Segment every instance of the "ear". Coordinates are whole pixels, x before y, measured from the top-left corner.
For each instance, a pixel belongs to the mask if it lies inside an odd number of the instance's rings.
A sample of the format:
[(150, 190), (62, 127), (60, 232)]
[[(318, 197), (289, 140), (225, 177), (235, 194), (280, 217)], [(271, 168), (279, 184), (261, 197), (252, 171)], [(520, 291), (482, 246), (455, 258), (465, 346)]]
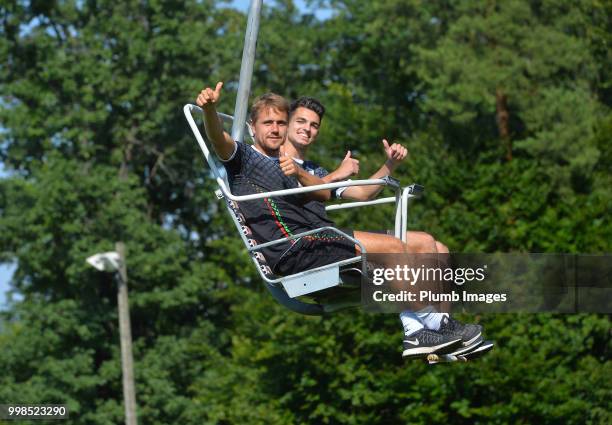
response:
[(253, 138), (254, 134), (255, 136), (255, 126), (254, 126), (252, 121), (250, 119), (246, 121), (246, 124), (248, 128), (249, 132)]

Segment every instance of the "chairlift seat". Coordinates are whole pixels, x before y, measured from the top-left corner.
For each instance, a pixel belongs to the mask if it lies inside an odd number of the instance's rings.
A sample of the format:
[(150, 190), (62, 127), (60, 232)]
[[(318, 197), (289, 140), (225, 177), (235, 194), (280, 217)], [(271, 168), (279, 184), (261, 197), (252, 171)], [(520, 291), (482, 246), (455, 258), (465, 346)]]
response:
[[(197, 111), (201, 116), (202, 110), (194, 105), (188, 104), (183, 107), (185, 116), (219, 187), (216, 193), (217, 197), (225, 200), (226, 207), (262, 279), (275, 299), (285, 307), (297, 313), (309, 315), (322, 315), (350, 307), (354, 307), (360, 305), (360, 289), (362, 278), (367, 276), (366, 250), (360, 242), (334, 227), (328, 226), (304, 232), (274, 241), (258, 241), (253, 237), (253, 233), (240, 209), (239, 201), (309, 192), (322, 189), (331, 189), (344, 186), (373, 185), (385, 185), (396, 191), (395, 196), (363, 202), (346, 202), (326, 207), (327, 211), (386, 203), (396, 203), (395, 236), (405, 241), (408, 201), (423, 190), (422, 186), (415, 184), (402, 189), (398, 181), (390, 177), (371, 180), (356, 180), (249, 195), (237, 196), (232, 194), (225, 176), (221, 174), (220, 168), (209, 150), (205, 139), (200, 132), (192, 114)], [(323, 231), (331, 231), (337, 233), (359, 245), (363, 255), (286, 276), (275, 275), (267, 260), (261, 251), (263, 247), (316, 233)], [(233, 118), (229, 115), (219, 114), (220, 120), (230, 124)]]

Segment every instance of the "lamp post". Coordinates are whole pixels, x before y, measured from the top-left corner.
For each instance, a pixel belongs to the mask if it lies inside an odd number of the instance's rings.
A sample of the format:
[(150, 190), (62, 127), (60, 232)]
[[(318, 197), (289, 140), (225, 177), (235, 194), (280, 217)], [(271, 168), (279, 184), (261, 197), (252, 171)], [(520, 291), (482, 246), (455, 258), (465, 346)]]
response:
[(99, 253), (87, 258), (87, 263), (100, 271), (115, 272), (118, 277), (118, 288), (117, 296), (118, 300), (119, 322), (121, 357), (125, 414), (125, 421), (126, 425), (137, 425), (135, 392), (133, 366), (132, 341), (128, 299), (127, 276), (127, 271), (125, 259), (125, 246), (123, 242), (117, 242), (115, 248), (116, 252)]

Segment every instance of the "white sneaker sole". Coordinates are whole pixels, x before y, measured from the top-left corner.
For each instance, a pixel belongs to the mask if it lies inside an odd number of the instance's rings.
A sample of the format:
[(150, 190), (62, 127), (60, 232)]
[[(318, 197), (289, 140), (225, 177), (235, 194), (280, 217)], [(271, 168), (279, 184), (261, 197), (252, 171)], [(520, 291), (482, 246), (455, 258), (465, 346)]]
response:
[(463, 342), (463, 346), (470, 346), (474, 344), (474, 343), (478, 341), (481, 343), (484, 339), (481, 332), (478, 333), (478, 334), (469, 340)]
[(453, 347), (461, 342), (461, 338), (457, 338), (457, 339), (441, 344), (434, 346), (421, 347), (417, 347), (410, 349), (405, 349), (402, 354), (403, 359), (404, 358), (414, 357), (418, 356), (418, 357), (433, 353), (442, 350), (446, 348)]
[(453, 352), (449, 353), (451, 355), (457, 356), (471, 351), (476, 349), (478, 347), (483, 343), (484, 339), (481, 338), (481, 339), (477, 341), (470, 345), (465, 346), (465, 345)]

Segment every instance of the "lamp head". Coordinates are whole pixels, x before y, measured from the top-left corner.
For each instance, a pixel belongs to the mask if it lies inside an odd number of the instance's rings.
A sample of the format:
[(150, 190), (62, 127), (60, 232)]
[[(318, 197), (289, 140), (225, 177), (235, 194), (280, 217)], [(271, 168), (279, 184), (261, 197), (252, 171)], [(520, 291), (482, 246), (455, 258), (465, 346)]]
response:
[(105, 253), (99, 253), (89, 257), (86, 260), (88, 264), (89, 264), (98, 270), (101, 271), (111, 272), (118, 271), (120, 264), (120, 258), (118, 252), (107, 252)]

